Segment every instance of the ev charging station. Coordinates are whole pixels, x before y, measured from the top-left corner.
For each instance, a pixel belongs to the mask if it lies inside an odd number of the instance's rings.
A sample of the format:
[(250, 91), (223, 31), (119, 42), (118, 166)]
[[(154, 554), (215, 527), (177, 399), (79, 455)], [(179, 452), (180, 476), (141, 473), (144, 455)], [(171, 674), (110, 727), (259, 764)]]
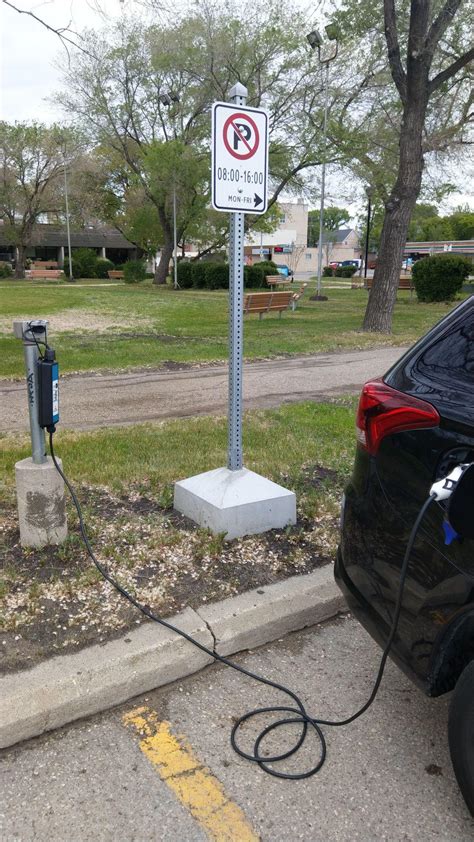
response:
[[(64, 483), (50, 457), (46, 455), (45, 438), (45, 429), (53, 428), (59, 419), (58, 365), (53, 351), (47, 347), (47, 320), (13, 321), (14, 336), (22, 341), (24, 350), (32, 452), (32, 456), (15, 463), (15, 472), (21, 546), (41, 547), (63, 543), (67, 536), (67, 526)], [(44, 353), (40, 353), (41, 346), (45, 348)]]
[(212, 111), (212, 205), (217, 211), (230, 212), (229, 273), (229, 389), (228, 412), (228, 467), (218, 468), (175, 483), (174, 508), (201, 526), (209, 528), (213, 533), (225, 533), (228, 540), (248, 534), (254, 534), (296, 523), (296, 498), (293, 492), (243, 467), (242, 438), (243, 311), (244, 267), (244, 213), (263, 214), (267, 208), (268, 156), (268, 115), (264, 109), (246, 108), (247, 88), (238, 82), (230, 91), (231, 102), (215, 102)]

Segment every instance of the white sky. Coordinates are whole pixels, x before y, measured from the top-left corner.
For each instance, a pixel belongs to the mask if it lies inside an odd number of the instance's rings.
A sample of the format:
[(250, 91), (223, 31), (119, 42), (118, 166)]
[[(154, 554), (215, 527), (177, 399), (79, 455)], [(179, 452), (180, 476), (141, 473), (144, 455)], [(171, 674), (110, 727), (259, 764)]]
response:
[[(60, 87), (60, 74), (55, 64), (63, 51), (56, 35), (46, 30), (43, 26), (28, 15), (20, 15), (0, 0), (0, 118), (9, 122), (35, 120), (46, 122), (60, 121), (63, 115), (45, 100)], [(126, 0), (123, 4), (118, 0), (12, 0), (18, 7), (32, 11), (51, 25), (57, 27), (70, 25), (72, 29), (100, 28), (106, 23), (96, 9), (99, 5), (109, 20), (131, 10), (139, 14), (143, 9), (139, 0)], [(353, 196), (347, 196), (347, 180), (342, 193), (340, 186), (340, 179), (329, 174), (327, 204), (336, 204), (346, 207), (355, 215), (364, 205), (361, 187), (355, 184)], [(446, 212), (457, 204), (473, 203), (473, 195), (460, 192), (451, 195), (443, 204), (441, 211)]]

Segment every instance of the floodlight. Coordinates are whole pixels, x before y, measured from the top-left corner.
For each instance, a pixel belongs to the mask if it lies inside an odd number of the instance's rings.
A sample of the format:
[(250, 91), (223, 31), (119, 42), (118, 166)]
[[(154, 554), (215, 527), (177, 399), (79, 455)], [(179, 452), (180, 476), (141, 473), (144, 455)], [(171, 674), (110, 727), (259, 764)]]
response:
[(323, 42), (321, 36), (317, 30), (312, 30), (306, 37), (310, 45), (313, 50), (316, 48), (320, 48)]

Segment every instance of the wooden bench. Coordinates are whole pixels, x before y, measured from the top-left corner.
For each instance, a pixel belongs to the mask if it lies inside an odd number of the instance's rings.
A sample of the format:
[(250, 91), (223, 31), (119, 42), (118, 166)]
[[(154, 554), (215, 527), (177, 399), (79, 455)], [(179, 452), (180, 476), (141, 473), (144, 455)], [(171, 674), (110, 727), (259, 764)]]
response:
[(121, 270), (110, 270), (107, 272), (109, 280), (110, 279), (123, 279), (124, 277), (124, 272)]
[(260, 320), (265, 313), (278, 311), (281, 319), (281, 313), (292, 305), (295, 294), (290, 291), (271, 291), (273, 292), (253, 293), (247, 294), (244, 299), (244, 314), (258, 313)]
[[(403, 290), (410, 290), (411, 293), (414, 288), (412, 278), (410, 275), (402, 275), (399, 280), (398, 289)], [(372, 288), (373, 278), (366, 278), (367, 285), (367, 289)]]
[(58, 279), (64, 277), (62, 270), (56, 269), (40, 269), (37, 268), (28, 270), (28, 277), (32, 279)]
[(31, 265), (31, 269), (58, 269), (58, 262), (53, 260), (35, 260)]
[(292, 282), (290, 278), (281, 274), (275, 275), (266, 275), (266, 281), (267, 285), (273, 288), (279, 286), (283, 286), (287, 285)]
[(302, 283), (298, 292), (293, 293), (293, 297), (291, 303), (291, 307), (292, 311), (296, 310), (297, 303), (298, 301), (303, 295), (308, 284), (306, 283)]

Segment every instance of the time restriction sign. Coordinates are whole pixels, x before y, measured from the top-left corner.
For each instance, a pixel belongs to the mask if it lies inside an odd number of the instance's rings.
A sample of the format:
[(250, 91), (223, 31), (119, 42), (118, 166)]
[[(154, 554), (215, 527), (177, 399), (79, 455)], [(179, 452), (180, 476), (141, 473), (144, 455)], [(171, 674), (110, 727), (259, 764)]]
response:
[(266, 110), (243, 107), (222, 102), (218, 102), (213, 104), (212, 117), (212, 206), (219, 211), (263, 214), (267, 208), (268, 142), (268, 116)]

